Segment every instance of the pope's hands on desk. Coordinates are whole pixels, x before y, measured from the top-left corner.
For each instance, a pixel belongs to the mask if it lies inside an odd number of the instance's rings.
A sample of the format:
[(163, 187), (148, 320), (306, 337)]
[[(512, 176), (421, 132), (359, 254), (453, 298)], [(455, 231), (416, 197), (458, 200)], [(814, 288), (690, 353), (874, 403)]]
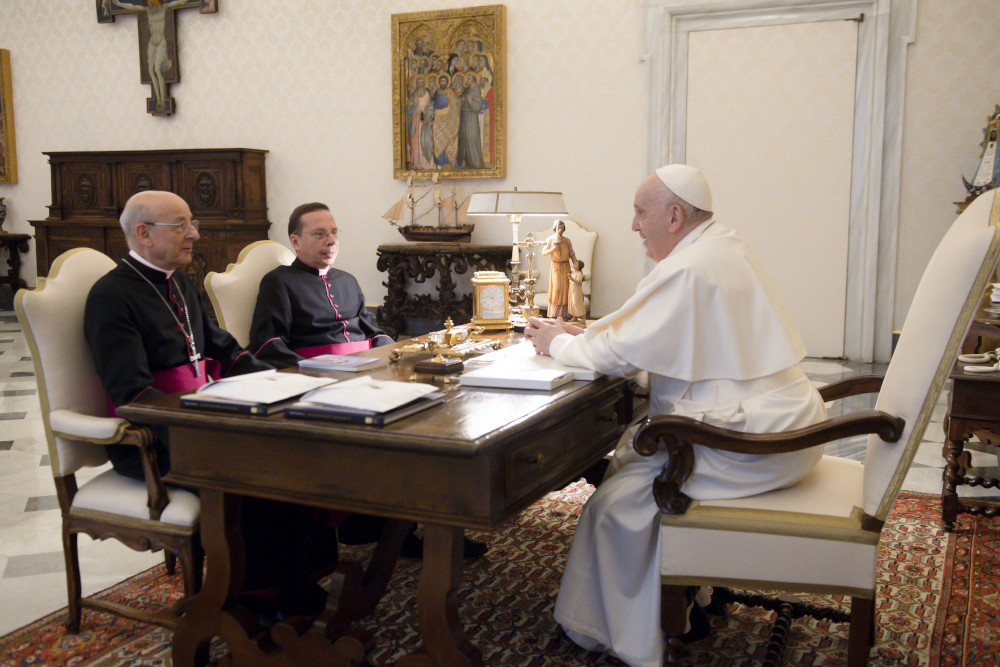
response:
[(584, 328), (566, 322), (561, 318), (547, 319), (531, 318), (524, 332), (524, 336), (534, 347), (537, 354), (550, 355), (550, 349), (551, 341), (557, 336), (562, 334), (579, 335), (584, 333)]

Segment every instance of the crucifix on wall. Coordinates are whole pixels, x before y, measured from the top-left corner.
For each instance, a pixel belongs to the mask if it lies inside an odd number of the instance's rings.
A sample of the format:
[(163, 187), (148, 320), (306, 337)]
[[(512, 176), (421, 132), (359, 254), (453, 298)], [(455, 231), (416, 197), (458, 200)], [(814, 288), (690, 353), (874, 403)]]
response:
[(152, 97), (147, 99), (147, 112), (153, 115), (166, 116), (173, 114), (175, 109), (174, 99), (168, 96), (168, 85), (179, 81), (180, 75), (177, 51), (176, 11), (197, 7), (202, 14), (217, 12), (217, 0), (96, 0), (98, 23), (113, 23), (117, 15), (128, 14), (137, 14), (138, 26), (141, 82), (151, 85)]

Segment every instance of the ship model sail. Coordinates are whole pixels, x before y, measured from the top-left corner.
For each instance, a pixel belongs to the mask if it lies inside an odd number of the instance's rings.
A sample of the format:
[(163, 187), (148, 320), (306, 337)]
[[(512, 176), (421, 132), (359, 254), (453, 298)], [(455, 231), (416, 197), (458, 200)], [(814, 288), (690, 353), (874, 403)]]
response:
[[(430, 184), (422, 189), (414, 186), (412, 176), (407, 179), (407, 192), (382, 216), (399, 230), (406, 240), (416, 242), (469, 242), (474, 228), (467, 214), (469, 202), (468, 196), (460, 202), (453, 185), (450, 194), (443, 198), (440, 194), (440, 186), (436, 173)], [(421, 212), (417, 213), (419, 203), (425, 199), (428, 194), (432, 194), (431, 205)]]

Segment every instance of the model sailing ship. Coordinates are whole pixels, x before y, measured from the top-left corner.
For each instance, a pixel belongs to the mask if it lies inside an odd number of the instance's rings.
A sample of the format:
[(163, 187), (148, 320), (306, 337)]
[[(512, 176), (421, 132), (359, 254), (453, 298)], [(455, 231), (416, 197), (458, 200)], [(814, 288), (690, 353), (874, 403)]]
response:
[[(412, 175), (407, 178), (407, 192), (382, 216), (400, 231), (406, 240), (416, 242), (469, 242), (474, 228), (467, 214), (469, 202), (468, 196), (460, 202), (453, 183), (450, 194), (442, 198), (437, 174), (433, 174), (430, 185), (414, 187)], [(432, 195), (431, 206), (417, 214), (418, 205), (428, 194)]]

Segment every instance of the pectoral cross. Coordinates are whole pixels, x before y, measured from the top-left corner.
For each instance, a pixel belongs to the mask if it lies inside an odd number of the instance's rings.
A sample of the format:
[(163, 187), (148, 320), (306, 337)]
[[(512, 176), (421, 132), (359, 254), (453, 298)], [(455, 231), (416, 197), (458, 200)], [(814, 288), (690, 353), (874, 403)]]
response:
[(117, 15), (136, 14), (138, 22), (141, 82), (151, 85), (152, 97), (147, 99), (147, 112), (153, 115), (166, 116), (173, 114), (175, 109), (174, 99), (168, 95), (168, 85), (179, 82), (180, 75), (177, 51), (176, 20), (176, 10), (198, 7), (201, 14), (217, 13), (217, 0), (96, 0), (98, 23), (114, 23)]
[(193, 367), (194, 371), (196, 377), (201, 377), (201, 371), (200, 366), (198, 362), (202, 357), (200, 352), (195, 351), (194, 354), (189, 355), (189, 360)]

